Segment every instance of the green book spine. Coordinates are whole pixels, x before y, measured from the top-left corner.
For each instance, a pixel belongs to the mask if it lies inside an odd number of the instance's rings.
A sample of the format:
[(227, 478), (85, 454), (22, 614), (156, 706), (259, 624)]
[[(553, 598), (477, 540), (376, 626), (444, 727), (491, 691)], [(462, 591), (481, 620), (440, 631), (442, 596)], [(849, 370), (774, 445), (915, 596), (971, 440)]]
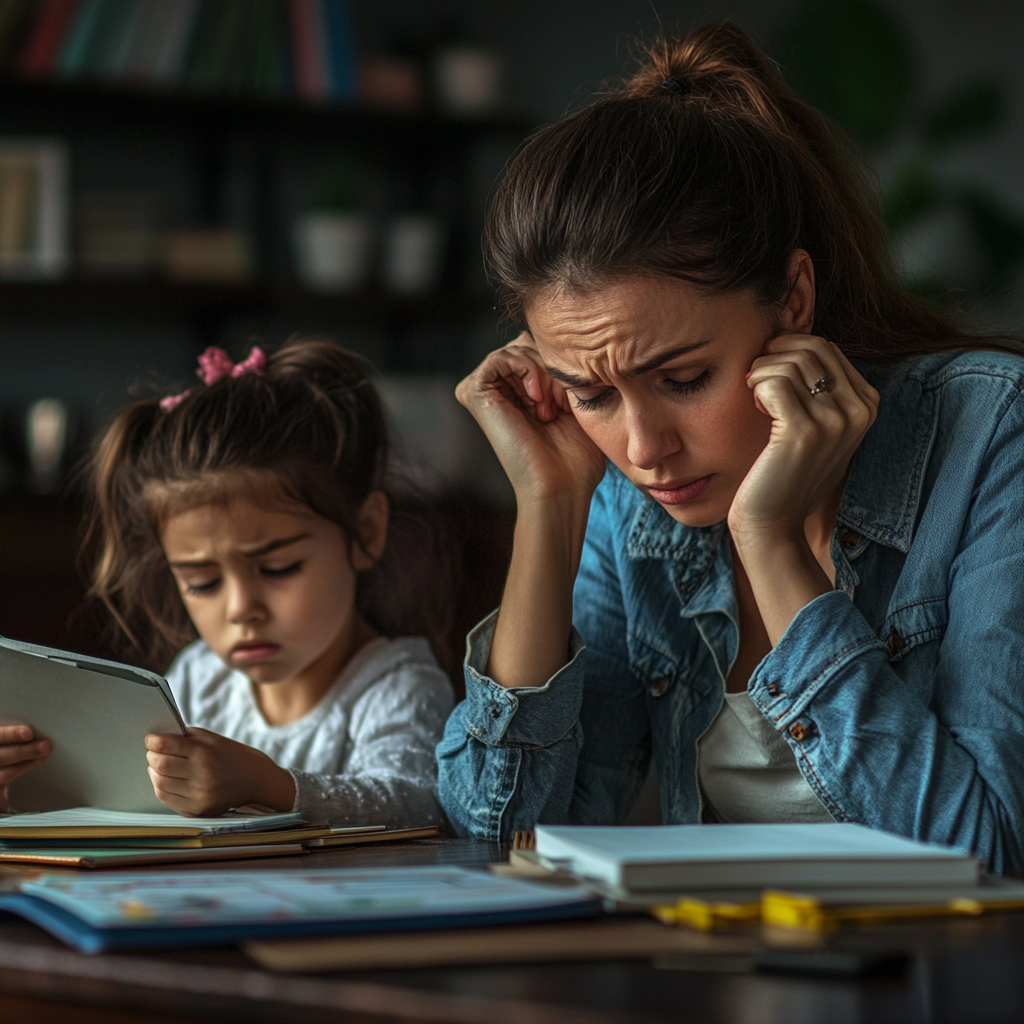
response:
[(67, 34), (63, 46), (56, 62), (56, 69), (58, 74), (69, 77), (75, 77), (82, 73), (87, 53), (91, 44), (94, 32), (102, 17), (107, 0), (82, 0)]
[(123, 46), (126, 33), (130, 30), (136, 0), (106, 0), (92, 33), (82, 64), (81, 73), (90, 77), (108, 77), (113, 74), (115, 62), (118, 53)]

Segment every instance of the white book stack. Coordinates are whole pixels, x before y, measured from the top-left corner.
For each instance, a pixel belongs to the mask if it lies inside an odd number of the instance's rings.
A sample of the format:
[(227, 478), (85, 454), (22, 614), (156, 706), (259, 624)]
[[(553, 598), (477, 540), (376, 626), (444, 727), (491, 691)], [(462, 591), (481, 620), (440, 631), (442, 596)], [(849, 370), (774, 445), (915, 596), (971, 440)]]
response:
[(536, 830), (536, 856), (545, 866), (565, 870), (604, 889), (626, 893), (719, 890), (757, 890), (775, 888), (910, 887), (976, 885), (980, 877), (977, 859), (958, 850), (925, 844), (850, 823), (829, 824), (732, 824), (637, 827), (538, 826)]

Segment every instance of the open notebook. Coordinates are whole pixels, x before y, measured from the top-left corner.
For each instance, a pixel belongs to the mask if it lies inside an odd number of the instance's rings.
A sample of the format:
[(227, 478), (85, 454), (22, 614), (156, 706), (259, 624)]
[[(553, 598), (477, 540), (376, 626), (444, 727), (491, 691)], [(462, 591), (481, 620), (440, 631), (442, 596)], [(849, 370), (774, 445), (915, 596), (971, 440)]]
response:
[(21, 915), (84, 952), (115, 949), (226, 943), (256, 937), (401, 931), (562, 919), (599, 914), (601, 901), (583, 887), (550, 887), (450, 865), (412, 868), (334, 869), (282, 871), (244, 870), (227, 872), (113, 873), (102, 875), (48, 875), (22, 884), (20, 893), (0, 896), (0, 910)]
[(30, 724), (37, 737), (52, 741), (52, 752), (48, 760), (9, 785), (9, 803), (20, 811), (44, 811), (83, 805), (126, 811), (163, 811), (167, 808), (156, 798), (147, 771), (144, 736), (151, 732), (184, 734), (185, 727), (166, 680), (139, 668), (20, 642), (0, 637), (0, 724)]

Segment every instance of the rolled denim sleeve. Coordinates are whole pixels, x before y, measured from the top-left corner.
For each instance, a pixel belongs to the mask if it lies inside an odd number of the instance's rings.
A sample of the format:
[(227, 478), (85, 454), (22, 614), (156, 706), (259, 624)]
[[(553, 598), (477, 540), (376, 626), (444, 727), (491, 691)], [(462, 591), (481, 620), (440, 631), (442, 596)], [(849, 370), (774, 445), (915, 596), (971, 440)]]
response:
[[(1024, 869), (1024, 512), (1024, 400), (1018, 400), (998, 425), (977, 478), (966, 483), (969, 500), (945, 595), (936, 595), (933, 614), (946, 620), (932, 642), (909, 653), (929, 671), (899, 674), (893, 667), (902, 654), (882, 642), (850, 599), (839, 591), (821, 596), (802, 609), (751, 679), (750, 697), (788, 741), (807, 780), (834, 817), (976, 853), (995, 872)], [(929, 544), (928, 536), (918, 536), (913, 543)]]
[(579, 716), (584, 684), (583, 655), (585, 647), (577, 631), (572, 631), (566, 664), (541, 687), (505, 688), (484, 674), (498, 617), (495, 610), (468, 634), (464, 670), (467, 695), (448, 720), (443, 739), (437, 748), (440, 800), (458, 834), (493, 840), (510, 838), (516, 829), (533, 828), (538, 820), (565, 821), (573, 791), (573, 781), (582, 740)]

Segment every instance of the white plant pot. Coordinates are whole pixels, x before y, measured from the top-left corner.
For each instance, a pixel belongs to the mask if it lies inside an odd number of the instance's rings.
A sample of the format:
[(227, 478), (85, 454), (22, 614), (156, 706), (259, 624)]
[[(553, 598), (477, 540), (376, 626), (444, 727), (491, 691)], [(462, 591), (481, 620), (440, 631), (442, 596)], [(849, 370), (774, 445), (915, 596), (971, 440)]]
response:
[(357, 290), (365, 285), (370, 267), (371, 227), (369, 220), (362, 215), (310, 212), (299, 217), (292, 226), (297, 278), (307, 288), (314, 291), (329, 292)]
[(455, 114), (479, 114), (492, 110), (499, 100), (502, 68), (500, 59), (497, 55), (485, 50), (468, 47), (451, 47), (439, 51), (435, 56), (433, 66), (437, 102), (442, 110)]
[(409, 295), (431, 291), (439, 285), (443, 274), (445, 233), (441, 222), (437, 217), (426, 215), (409, 215), (393, 219), (388, 227), (383, 273), (385, 286), (395, 293)]

